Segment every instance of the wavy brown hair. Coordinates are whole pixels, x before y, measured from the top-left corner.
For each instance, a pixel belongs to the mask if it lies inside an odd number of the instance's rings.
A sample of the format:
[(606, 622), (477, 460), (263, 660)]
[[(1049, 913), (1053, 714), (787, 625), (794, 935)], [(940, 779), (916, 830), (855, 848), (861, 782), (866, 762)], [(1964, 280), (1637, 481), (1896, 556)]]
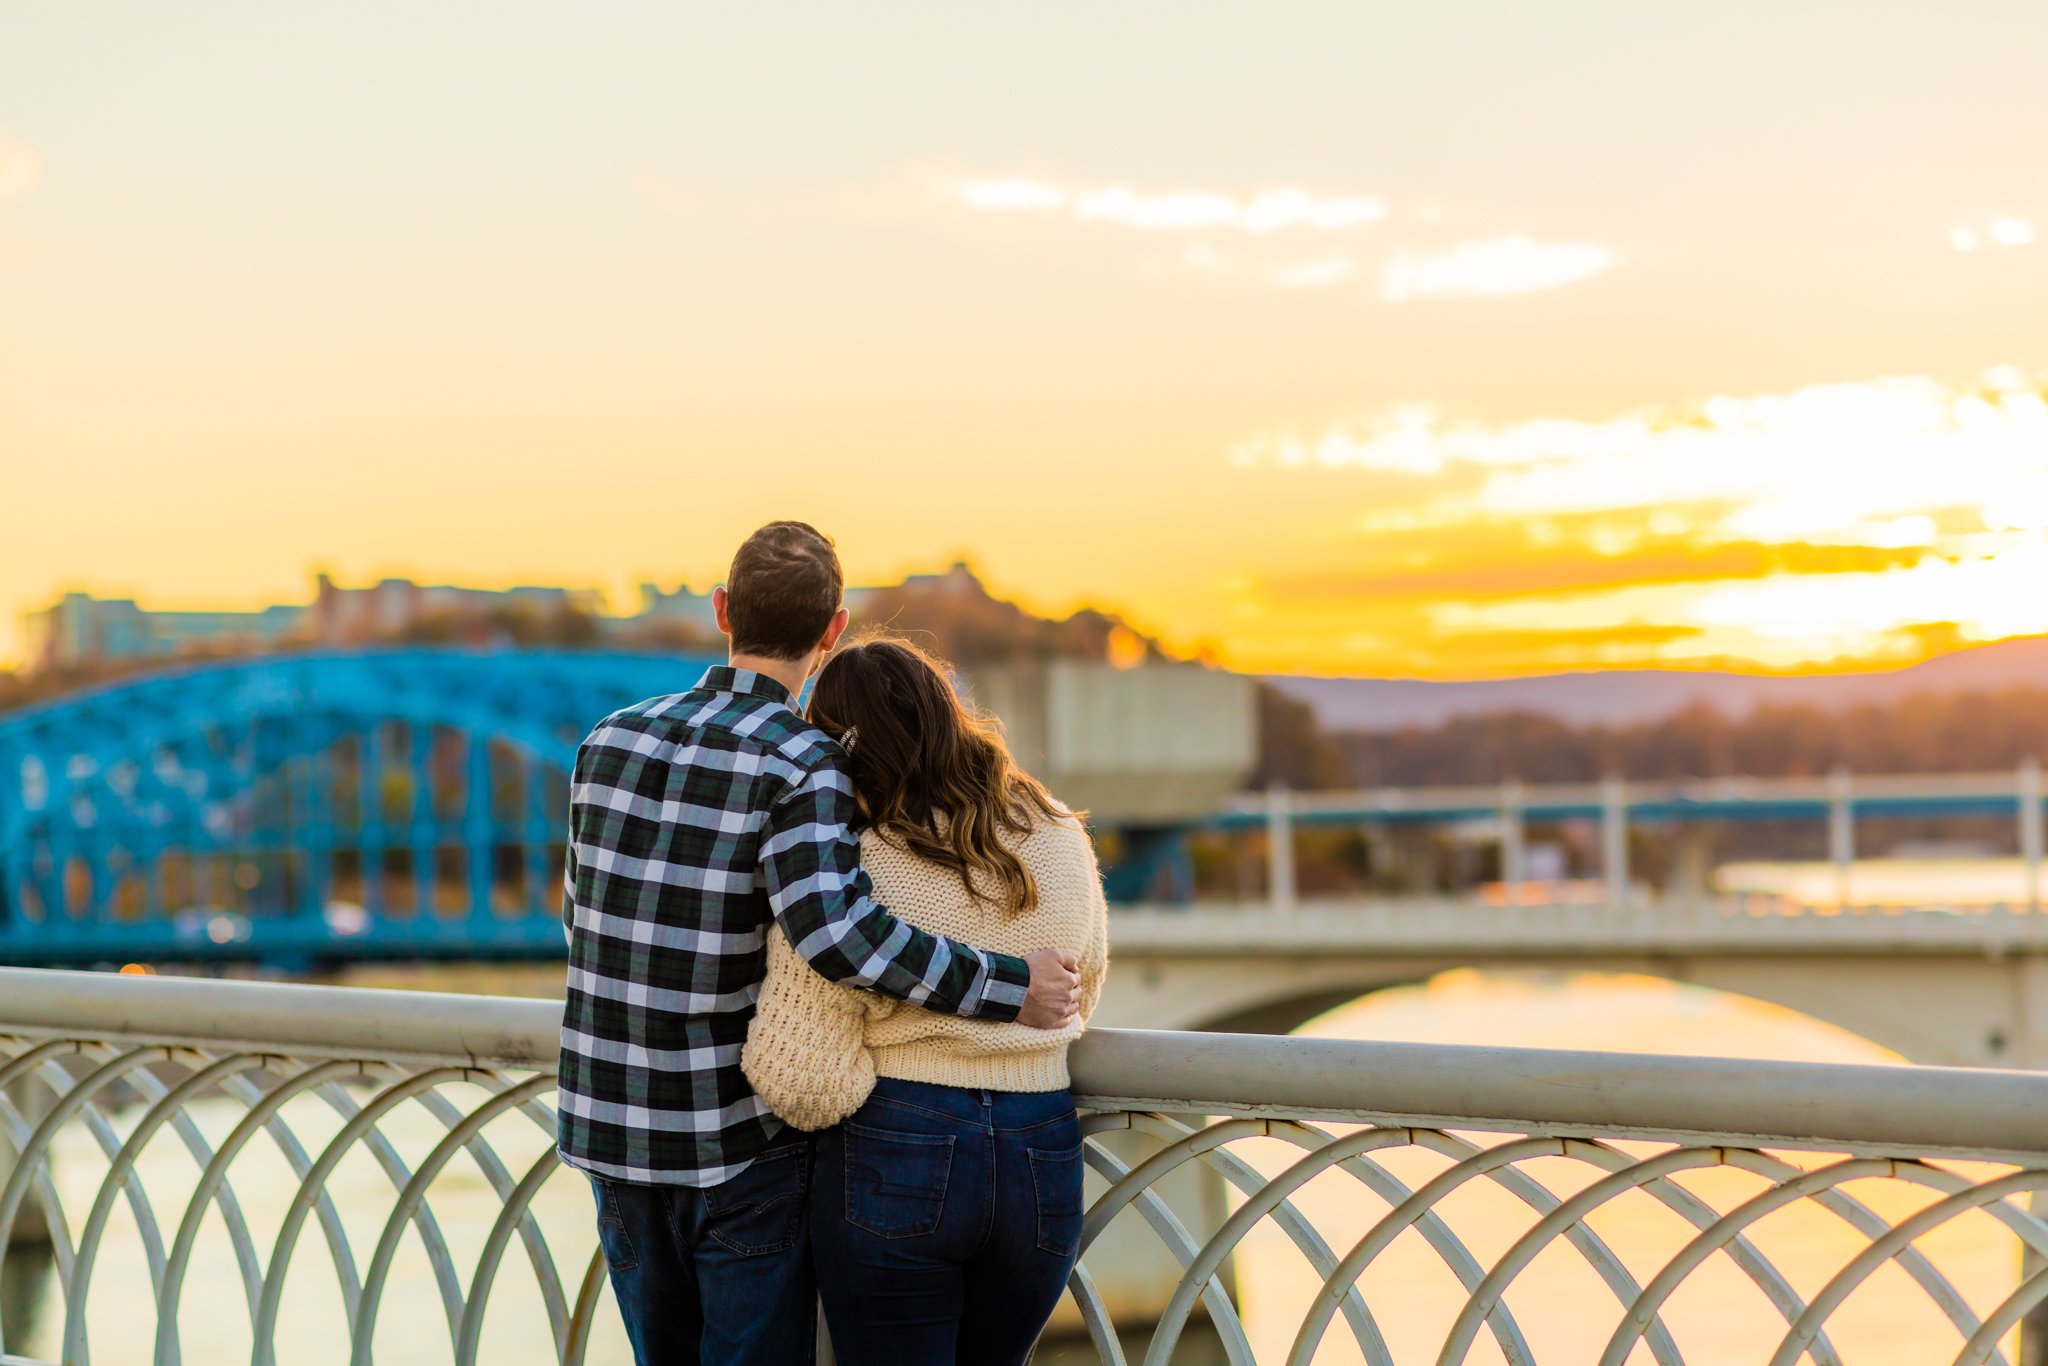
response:
[(973, 898), (994, 900), (975, 885), (976, 872), (1002, 888), (1002, 904), (1013, 914), (1034, 908), (1038, 891), (1028, 866), (1000, 840), (1001, 833), (1026, 834), (1040, 818), (1078, 817), (1014, 762), (997, 721), (964, 705), (950, 683), (946, 664), (902, 638), (873, 636), (844, 647), (826, 661), (817, 678), (807, 712), (811, 721), (846, 746), (859, 821), (914, 854), (955, 871)]

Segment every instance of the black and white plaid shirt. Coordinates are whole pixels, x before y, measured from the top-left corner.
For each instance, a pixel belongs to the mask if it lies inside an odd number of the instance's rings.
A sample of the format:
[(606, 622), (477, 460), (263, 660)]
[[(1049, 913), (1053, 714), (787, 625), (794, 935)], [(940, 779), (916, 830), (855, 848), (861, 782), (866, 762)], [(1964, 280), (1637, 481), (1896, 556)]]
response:
[(569, 958), (559, 1078), (560, 1153), (569, 1164), (607, 1178), (706, 1187), (738, 1175), (783, 1127), (744, 1079), (739, 1057), (763, 982), (771, 920), (821, 975), (937, 1010), (997, 1020), (1015, 1019), (1030, 979), (1022, 959), (981, 951), (916, 930), (875, 902), (848, 823), (854, 804), (839, 747), (795, 712), (783, 685), (753, 672), (718, 666), (688, 692), (649, 700), (609, 716), (581, 743), (572, 780), (565, 905)]

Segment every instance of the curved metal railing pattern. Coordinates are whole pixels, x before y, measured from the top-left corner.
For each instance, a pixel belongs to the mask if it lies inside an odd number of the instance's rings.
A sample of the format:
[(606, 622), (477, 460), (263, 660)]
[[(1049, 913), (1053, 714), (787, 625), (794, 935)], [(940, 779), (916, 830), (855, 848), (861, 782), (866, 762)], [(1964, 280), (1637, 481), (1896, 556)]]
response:
[[(1103, 1032), (1076, 1052), (1091, 1193), (1066, 1322), (1108, 1362), (1167, 1363), (1200, 1336), (1200, 1360), (1417, 1362), (1418, 1305), (1394, 1289), (1419, 1265), (1455, 1290), (1431, 1341), (1435, 1361), (1681, 1362), (1727, 1360), (1683, 1302), (1704, 1275), (1743, 1289), (1770, 1326), (1741, 1359), (1834, 1366), (1854, 1356), (1836, 1337), (1876, 1295), (1888, 1312), (1911, 1295), (1949, 1336), (1941, 1360), (2011, 1363), (2017, 1326), (2048, 1292), (2048, 1228), (2029, 1203), (2048, 1180), (2048, 1075), (1743, 1063), (1237, 1037)], [(68, 1363), (249, 1361), (265, 1366), (310, 1359), (286, 1286), (314, 1283), (340, 1333), (321, 1350), (335, 1361), (505, 1360), (509, 1331), (532, 1360), (583, 1362), (608, 1318), (605, 1268), (585, 1201), (554, 1157), (553, 1064), (558, 1008), (544, 1001), (0, 970), (0, 1129), (15, 1157), (0, 1161), (0, 1254), (38, 1228), (53, 1270), (50, 1315), (31, 1340), (0, 1316), (0, 1342)], [(1239, 1309), (1249, 1248), (1257, 1259), (1298, 1258), (1297, 1293)], [(113, 1257), (145, 1265), (151, 1314), (140, 1327), (102, 1284)], [(2000, 1276), (1942, 1260), (1957, 1227), (2003, 1240)], [(1773, 1221), (1801, 1208), (1834, 1230), (1833, 1240), (1775, 1237)], [(1656, 1212), (1662, 1233), (1648, 1241), (1627, 1229), (1623, 1208)], [(1542, 1290), (1562, 1260), (1579, 1269), (1570, 1301)], [(1701, 1125), (1716, 1106), (1735, 1124)], [(1559, 1318), (1580, 1336), (1560, 1348)]]

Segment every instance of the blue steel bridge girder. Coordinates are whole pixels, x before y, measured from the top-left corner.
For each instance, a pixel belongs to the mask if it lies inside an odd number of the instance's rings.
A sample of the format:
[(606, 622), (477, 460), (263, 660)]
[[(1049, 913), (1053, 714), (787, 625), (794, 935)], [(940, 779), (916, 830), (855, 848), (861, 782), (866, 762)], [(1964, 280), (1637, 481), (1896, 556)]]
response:
[[(707, 656), (409, 649), (279, 656), (179, 668), (94, 689), (0, 716), (0, 961), (39, 962), (308, 953), (308, 944), (354, 953), (455, 952), (469, 939), (478, 953), (529, 953), (545, 936), (493, 911), (493, 888), (502, 865), (518, 871), (522, 913), (554, 923), (559, 891), (543, 885), (561, 837), (567, 776), (578, 740), (605, 714), (644, 698), (686, 689), (714, 659)], [(205, 936), (209, 927), (175, 924), (172, 913), (257, 903), (243, 894), (260, 883), (264, 913), (247, 917), (225, 946)], [(365, 920), (348, 935), (332, 933), (324, 916), (344, 865), (358, 888)], [(466, 917), (438, 924), (434, 908), (444, 856), (461, 851)], [(386, 857), (397, 849), (411, 857), (411, 924), (401, 924), (387, 903)]]

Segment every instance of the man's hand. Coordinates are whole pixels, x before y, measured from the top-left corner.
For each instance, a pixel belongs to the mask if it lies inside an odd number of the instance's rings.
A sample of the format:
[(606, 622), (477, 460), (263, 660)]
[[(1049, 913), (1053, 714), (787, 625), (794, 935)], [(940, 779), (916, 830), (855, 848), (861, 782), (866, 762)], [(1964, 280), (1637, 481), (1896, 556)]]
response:
[(1018, 1022), (1034, 1028), (1053, 1030), (1064, 1028), (1075, 1020), (1079, 1012), (1080, 990), (1077, 960), (1074, 955), (1059, 949), (1044, 949), (1026, 956), (1025, 961), (1030, 970), (1030, 982), (1024, 1004), (1016, 1018)]

